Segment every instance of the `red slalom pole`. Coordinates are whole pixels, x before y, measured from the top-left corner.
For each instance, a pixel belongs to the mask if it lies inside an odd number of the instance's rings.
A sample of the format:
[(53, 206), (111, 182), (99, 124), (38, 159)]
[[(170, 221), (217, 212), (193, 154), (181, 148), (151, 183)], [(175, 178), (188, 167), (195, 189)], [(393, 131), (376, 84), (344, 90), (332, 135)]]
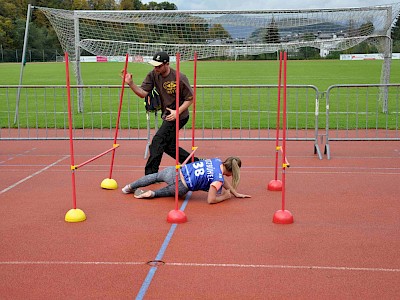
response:
[[(197, 53), (195, 50), (194, 55), (194, 78), (193, 97), (193, 103), (192, 122), (192, 150), (196, 149), (195, 148), (195, 127), (196, 107), (196, 99), (197, 79)], [(192, 162), (194, 162), (194, 156), (192, 156)]]
[(282, 189), (282, 181), (278, 179), (278, 168), (279, 152), (281, 149), (279, 145), (279, 141), (280, 121), (280, 113), (281, 107), (280, 109), (281, 101), (281, 96), (282, 74), (282, 58), (283, 60), (282, 52), (280, 52), (279, 55), (279, 62), (278, 83), (277, 106), (277, 113), (276, 130), (276, 134), (275, 157), (275, 166), (274, 179), (269, 182), (267, 188), (268, 190), (273, 191), (281, 191)]
[(65, 52), (66, 77), (67, 96), (68, 106), (68, 114), (69, 130), (70, 152), (71, 169), (72, 189), (73, 204), (73, 208), (68, 211), (65, 216), (65, 221), (70, 222), (80, 222), (86, 220), (86, 215), (81, 209), (77, 209), (76, 200), (76, 190), (75, 169), (74, 154), (72, 126), (73, 126), (72, 119), (71, 96), (70, 88), (69, 65), (69, 59), (68, 54), (69, 53)]
[[(120, 98), (119, 105), (118, 114), (116, 122), (116, 129), (114, 139), (114, 145), (116, 145), (118, 135), (120, 118), (121, 114), (121, 110), (123, 101), (125, 86), (125, 78), (127, 71), (129, 56), (129, 55), (127, 52), (125, 59), (125, 63), (123, 71), (123, 76), (121, 88)], [(114, 161), (115, 151), (115, 146), (114, 149), (112, 153), (112, 158), (111, 162), (109, 178), (112, 178), (112, 174)]]
[(107, 150), (84, 162), (80, 164), (75, 167), (76, 169), (80, 168), (89, 163), (101, 157), (110, 152), (116, 150), (114, 149), (120, 146), (118, 144), (114, 144), (114, 147)]
[(118, 113), (116, 123), (116, 128), (114, 137), (114, 141), (112, 151), (112, 155), (111, 159), (109, 177), (105, 179), (101, 182), (101, 187), (105, 189), (115, 190), (118, 186), (117, 182), (113, 179), (112, 180), (112, 176), (115, 154), (115, 150), (120, 146), (116, 143), (117, 141), (121, 111), (125, 87), (125, 78), (127, 71), (128, 64), (129, 58), (129, 54), (127, 53), (125, 57), (125, 62), (122, 76), (122, 80), (120, 96), (119, 103)]
[(286, 159), (286, 133), (287, 129), (286, 125), (287, 119), (287, 69), (287, 54), (288, 53), (284, 52), (284, 73), (283, 78), (284, 82), (283, 89), (283, 109), (282, 142), (282, 146), (283, 150), (282, 157), (282, 211), (285, 211), (285, 190), (286, 166), (287, 168)]
[(182, 164), (181, 163), (180, 167), (186, 164), (189, 160), (190, 159), (193, 157), (194, 157), (195, 152), (197, 151), (198, 147), (193, 147), (193, 150), (192, 151)]
[(176, 125), (176, 174), (175, 195), (175, 210), (178, 210), (178, 189), (179, 169), (179, 117), (180, 119), (179, 112), (179, 108), (180, 86), (180, 55), (178, 52), (176, 55), (176, 121), (175, 119)]
[(288, 53), (284, 52), (284, 72), (283, 79), (284, 77), (283, 96), (283, 135), (282, 140), (283, 138), (282, 170), (282, 208), (274, 213), (273, 220), (274, 223), (283, 224), (290, 224), (294, 222), (292, 213), (285, 209), (285, 191), (286, 173), (286, 169), (288, 165), (285, 163), (287, 162), (286, 157), (286, 131), (287, 125), (286, 127), (287, 115), (287, 54)]
[(277, 170), (278, 161), (279, 141), (280, 121), (280, 113), (281, 106), (280, 108), (281, 102), (281, 96), (282, 76), (282, 52), (280, 52), (279, 74), (278, 83), (278, 94), (277, 113), (276, 132), (276, 155), (275, 174), (275, 180), (277, 180)]
[(178, 205), (179, 189), (178, 185), (180, 168), (179, 163), (179, 116), (180, 118), (179, 109), (180, 85), (180, 54), (179, 51), (176, 55), (176, 121), (175, 119), (176, 125), (176, 163), (175, 194), (175, 209), (170, 211), (167, 217), (167, 222), (172, 223), (183, 223), (187, 221), (187, 218), (184, 212), (178, 209)]
[(73, 126), (72, 121), (71, 95), (70, 88), (69, 66), (69, 59), (68, 54), (69, 53), (65, 52), (66, 75), (67, 94), (68, 106), (68, 115), (69, 129), (70, 151), (70, 156), (72, 175), (72, 180), (73, 202), (73, 208), (76, 209), (76, 193), (75, 174), (74, 150), (73, 144), (72, 127)]

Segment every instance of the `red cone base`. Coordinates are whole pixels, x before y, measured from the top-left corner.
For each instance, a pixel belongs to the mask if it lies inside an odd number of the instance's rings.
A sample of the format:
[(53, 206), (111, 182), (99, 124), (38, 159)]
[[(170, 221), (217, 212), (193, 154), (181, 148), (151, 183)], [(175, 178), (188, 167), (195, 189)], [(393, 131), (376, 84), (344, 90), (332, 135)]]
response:
[(278, 180), (271, 180), (268, 185), (268, 190), (273, 191), (281, 191), (282, 189), (282, 181)]
[(282, 224), (290, 224), (294, 222), (294, 220), (292, 214), (287, 210), (279, 210), (275, 212), (273, 218), (273, 223)]
[(180, 210), (171, 210), (168, 214), (167, 218), (167, 222), (170, 223), (183, 223), (187, 222), (187, 218), (184, 212)]

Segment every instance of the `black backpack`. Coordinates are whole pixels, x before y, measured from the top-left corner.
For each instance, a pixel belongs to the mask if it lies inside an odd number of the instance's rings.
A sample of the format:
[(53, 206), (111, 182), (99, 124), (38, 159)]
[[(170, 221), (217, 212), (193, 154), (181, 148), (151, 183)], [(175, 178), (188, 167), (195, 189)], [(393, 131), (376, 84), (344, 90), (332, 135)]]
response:
[(161, 109), (161, 99), (159, 94), (156, 89), (153, 89), (153, 90), (149, 92), (147, 96), (144, 98), (144, 102), (145, 108), (147, 112), (155, 112)]

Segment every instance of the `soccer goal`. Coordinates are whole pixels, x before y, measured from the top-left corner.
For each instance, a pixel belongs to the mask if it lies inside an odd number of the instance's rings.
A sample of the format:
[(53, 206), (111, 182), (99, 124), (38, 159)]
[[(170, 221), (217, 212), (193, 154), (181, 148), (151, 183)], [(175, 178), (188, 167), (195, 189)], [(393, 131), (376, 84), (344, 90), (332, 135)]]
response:
[[(376, 6), (323, 9), (224, 11), (87, 11), (80, 10), (71, 11), (42, 7), (32, 7), (44, 13), (56, 31), (63, 50), (68, 52), (74, 68), (77, 84), (83, 84), (80, 72), (80, 57), (82, 49), (94, 55), (105, 56), (123, 56), (128, 53), (134, 60), (146, 62), (157, 51), (164, 50), (171, 54), (179, 52), (182, 61), (192, 59), (195, 51), (199, 59), (227, 57), (233, 60), (241, 56), (256, 55), (284, 50), (289, 53), (298, 51), (301, 47), (311, 47), (319, 49), (322, 56), (332, 51), (345, 50), (365, 41), (375, 44), (384, 57), (381, 78), (381, 83), (387, 84), (390, 80), (391, 50), (391, 29), (399, 15), (400, 3)], [(81, 111), (83, 103), (77, 106)]]

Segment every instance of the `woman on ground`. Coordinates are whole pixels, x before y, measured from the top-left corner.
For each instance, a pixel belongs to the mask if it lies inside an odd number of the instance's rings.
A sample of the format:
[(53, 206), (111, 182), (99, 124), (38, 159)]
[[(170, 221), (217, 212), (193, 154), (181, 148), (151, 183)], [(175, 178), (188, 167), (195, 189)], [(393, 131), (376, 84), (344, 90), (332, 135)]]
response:
[[(207, 200), (209, 204), (219, 203), (232, 197), (232, 195), (238, 198), (247, 198), (252, 196), (238, 193), (236, 189), (240, 180), (240, 174), (241, 160), (237, 157), (229, 157), (223, 162), (218, 158), (206, 159), (197, 161), (184, 165), (179, 169), (178, 188), (178, 194), (181, 198), (189, 191), (195, 191), (202, 190), (208, 192)], [(157, 173), (149, 174), (125, 186), (121, 191), (126, 194), (133, 193), (135, 198), (154, 198), (175, 196), (175, 190), (176, 168), (172, 166)], [(155, 191), (149, 190), (145, 191), (138, 188), (153, 184), (158, 182), (164, 182), (168, 185)], [(232, 184), (225, 180), (224, 176), (228, 177), (232, 176)]]

